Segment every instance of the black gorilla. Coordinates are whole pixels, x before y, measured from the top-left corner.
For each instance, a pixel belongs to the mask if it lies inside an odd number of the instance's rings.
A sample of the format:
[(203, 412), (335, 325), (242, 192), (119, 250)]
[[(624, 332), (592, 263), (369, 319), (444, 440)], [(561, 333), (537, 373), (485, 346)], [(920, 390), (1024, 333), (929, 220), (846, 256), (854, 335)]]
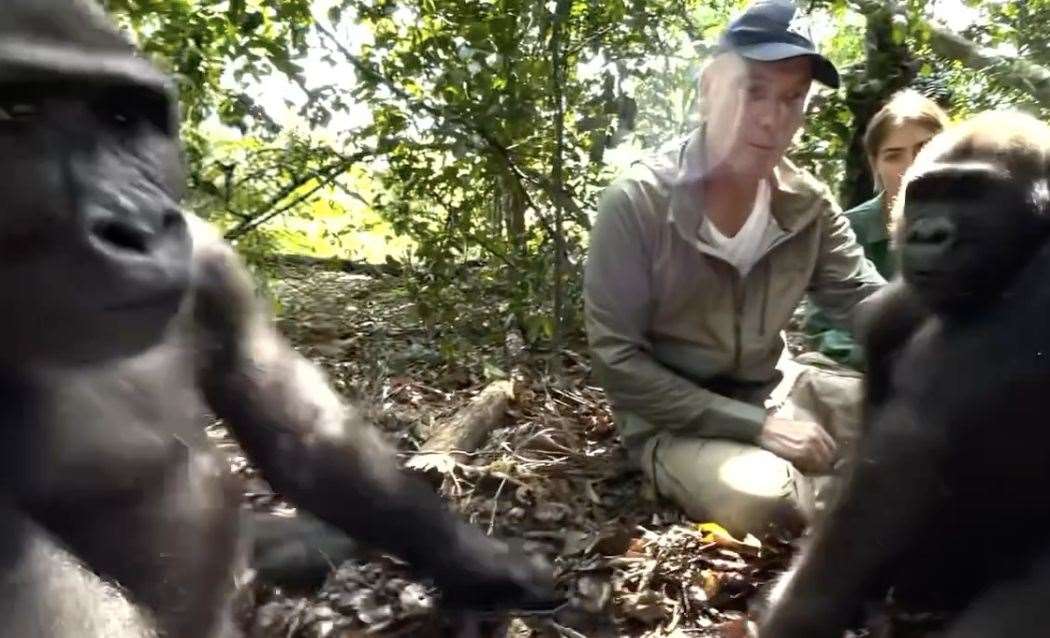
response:
[[(200, 220), (179, 211), (182, 181), (175, 102), (169, 81), (129, 47), (95, 6), (76, 0), (6, 0), (0, 20), (0, 153), (5, 174), (0, 186), (0, 332), (6, 339), (0, 354), (0, 470), (3, 480), (0, 496), (0, 636), (70, 637), (151, 635), (196, 638), (220, 633), (240, 542), (239, 492), (203, 433), (211, 410), (226, 419), (242, 446), (275, 488), (302, 508), (365, 543), (403, 557), (442, 588), (446, 605), (474, 608), (521, 603), (545, 592), (530, 561), (454, 517), (430, 490), (399, 472), (394, 456), (352, 407), (339, 400), (319, 371), (282, 341), (257, 303), (250, 280), (231, 248)], [(112, 585), (118, 586), (137, 607), (127, 606)]]
[(899, 238), (903, 279), (873, 296), (863, 332), (871, 368), (866, 404), (866, 429), (839, 501), (815, 530), (795, 569), (779, 584), (775, 602), (759, 633), (762, 638), (832, 638), (858, 619), (863, 603), (882, 600), (891, 586), (896, 600), (921, 608), (963, 612), (947, 632), (951, 637), (1035, 635), (1043, 633), (1050, 613), (1044, 599), (1050, 592), (1050, 542), (1045, 534), (1050, 520), (1046, 491), (1050, 483), (1050, 434), (1047, 430), (1046, 402), (1050, 381), (1050, 127), (1025, 114), (985, 113), (938, 136), (924, 149), (906, 177)]

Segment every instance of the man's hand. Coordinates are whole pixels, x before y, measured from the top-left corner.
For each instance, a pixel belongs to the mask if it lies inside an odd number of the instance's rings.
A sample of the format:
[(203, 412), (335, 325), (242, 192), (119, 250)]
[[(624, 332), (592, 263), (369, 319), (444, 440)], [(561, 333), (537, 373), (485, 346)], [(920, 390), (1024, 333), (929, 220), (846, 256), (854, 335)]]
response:
[(806, 421), (798, 421), (770, 416), (766, 421), (763, 428), (756, 441), (758, 445), (791, 462), (802, 472), (813, 473), (821, 473), (830, 470), (837, 453), (837, 445), (833, 438), (818, 424)]

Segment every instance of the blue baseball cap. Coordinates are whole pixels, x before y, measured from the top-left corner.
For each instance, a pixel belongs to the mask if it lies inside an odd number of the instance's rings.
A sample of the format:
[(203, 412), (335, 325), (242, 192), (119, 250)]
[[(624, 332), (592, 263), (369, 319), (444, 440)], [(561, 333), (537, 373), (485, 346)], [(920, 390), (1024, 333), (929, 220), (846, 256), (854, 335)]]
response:
[(776, 61), (804, 55), (812, 60), (813, 78), (830, 88), (838, 88), (840, 84), (839, 74), (834, 65), (817, 51), (811, 37), (808, 21), (804, 13), (790, 0), (757, 0), (744, 13), (731, 22), (720, 38), (716, 52), (731, 51), (746, 59), (758, 61)]

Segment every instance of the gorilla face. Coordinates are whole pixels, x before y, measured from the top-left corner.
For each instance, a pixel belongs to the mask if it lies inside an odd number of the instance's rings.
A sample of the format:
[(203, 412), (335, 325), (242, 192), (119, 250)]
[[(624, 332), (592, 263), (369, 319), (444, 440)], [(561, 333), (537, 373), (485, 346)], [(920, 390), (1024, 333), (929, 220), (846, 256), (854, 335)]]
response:
[[(903, 277), (934, 310), (956, 313), (973, 310), (989, 303), (1008, 290), (1010, 283), (1019, 270), (1050, 235), (1050, 207), (1045, 168), (1040, 157), (1021, 157), (1010, 163), (991, 154), (968, 157), (966, 152), (957, 161), (945, 156), (944, 149), (935, 144), (923, 152), (940, 153), (939, 161), (923, 162), (920, 155), (920, 168), (909, 177), (904, 196), (902, 221), (898, 236)], [(1030, 156), (1042, 150), (1038, 147), (1033, 147)]]
[(1004, 291), (1019, 268), (1046, 237), (1050, 227), (1038, 190), (1046, 187), (1029, 181), (1017, 182), (1008, 174), (992, 165), (971, 163), (938, 167), (909, 183), (904, 210), (901, 255), (903, 276), (932, 307), (941, 310), (961, 310), (974, 307)]
[[(1050, 480), (1050, 439), (1045, 428), (1045, 395), (1050, 385), (1050, 332), (1045, 328), (1050, 310), (1050, 192), (1050, 126), (1017, 111), (981, 114), (946, 130), (925, 147), (906, 177), (904, 196), (895, 203), (904, 281), (893, 282), (874, 297), (860, 328), (867, 359), (864, 427), (837, 500), (819, 522), (804, 553), (778, 589), (780, 593), (758, 634), (764, 638), (840, 638), (847, 627), (861, 620), (866, 603), (882, 603), (892, 587), (896, 607), (964, 613), (940, 636), (1042, 636), (1048, 574), (1042, 561), (1050, 552), (1045, 532), (1049, 515), (1040, 491)], [(991, 525), (945, 525), (956, 520), (992, 520)]]
[(37, 358), (66, 364), (85, 363), (133, 354), (157, 342), (178, 309), (191, 281), (191, 244), (184, 218), (177, 206), (183, 179), (169, 94), (162, 78), (137, 70), (135, 81), (114, 77), (93, 81), (49, 77), (45, 68), (29, 83), (25, 67), (14, 73), (0, 67), (0, 150), (6, 174), (0, 185), (0, 200), (5, 208), (0, 225), (0, 330), (7, 338), (5, 357), (17, 362)]

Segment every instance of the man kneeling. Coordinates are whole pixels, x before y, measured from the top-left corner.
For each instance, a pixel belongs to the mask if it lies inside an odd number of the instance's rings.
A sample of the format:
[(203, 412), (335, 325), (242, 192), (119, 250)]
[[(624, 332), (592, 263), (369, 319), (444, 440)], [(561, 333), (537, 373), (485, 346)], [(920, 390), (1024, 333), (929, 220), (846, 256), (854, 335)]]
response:
[(701, 80), (703, 126), (663, 154), (637, 165), (603, 192), (592, 234), (585, 278), (586, 319), (595, 372), (613, 405), (616, 422), (633, 461), (640, 465), (659, 493), (674, 500), (694, 519), (716, 521), (735, 533), (763, 532), (771, 525), (799, 531), (813, 516), (813, 483), (803, 473), (827, 473), (859, 423), (861, 378), (825, 359), (813, 367), (786, 359), (781, 333), (804, 295), (810, 294), (834, 322), (848, 328), (857, 304), (884, 285), (825, 186), (783, 158), (802, 121), (812, 80), (836, 88), (838, 72), (802, 33), (802, 17), (788, 0), (757, 3), (729, 26)]

